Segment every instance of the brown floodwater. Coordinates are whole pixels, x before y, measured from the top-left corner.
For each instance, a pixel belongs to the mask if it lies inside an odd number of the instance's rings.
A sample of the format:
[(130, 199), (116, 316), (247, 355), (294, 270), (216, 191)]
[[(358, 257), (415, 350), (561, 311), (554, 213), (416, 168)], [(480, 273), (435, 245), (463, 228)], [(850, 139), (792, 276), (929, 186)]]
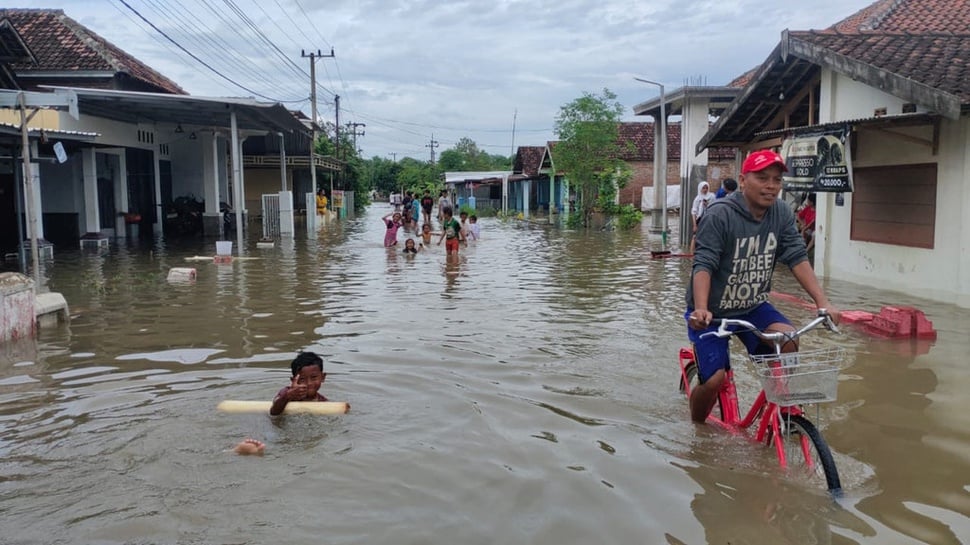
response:
[[(827, 283), (831, 298), (844, 309), (877, 311), (883, 305), (911, 304), (925, 312), (940, 334), (935, 342), (879, 341), (848, 325), (839, 337), (823, 332), (806, 342), (845, 345), (848, 355), (836, 402), (820, 405), (817, 422), (835, 453), (846, 491), (837, 499), (781, 471), (770, 452), (742, 435), (689, 423), (685, 400), (677, 388), (677, 349), (686, 342), (681, 311), (689, 260), (649, 258), (657, 242), (645, 232), (575, 231), (539, 224), (482, 219), (482, 240), (461, 251), (458, 262), (448, 263), (440, 246), (410, 258), (382, 248), (384, 205), (373, 205), (367, 213), (263, 250), (247, 241), (248, 259), (227, 265), (186, 261), (186, 257), (214, 254), (214, 242), (116, 246), (101, 254), (61, 250), (46, 269), (48, 286), (66, 296), (73, 318), (71, 324), (43, 330), (36, 341), (0, 347), (0, 544), (243, 543), (493, 544), (634, 543), (701, 544), (956, 544), (970, 541), (970, 336), (967, 310), (856, 284)], [(226, 414), (215, 410), (222, 399), (268, 400), (289, 381), (289, 362), (299, 350), (315, 350), (326, 358), (326, 396), (351, 402), (351, 413), (341, 416)], [(267, 442), (265, 457), (239, 457), (228, 450), (246, 436)], [(166, 282), (170, 267), (196, 266), (199, 278), (191, 285)], [(797, 322), (810, 319), (809, 311), (784, 300), (777, 305)], [(776, 289), (798, 293), (790, 274), (778, 271)]]

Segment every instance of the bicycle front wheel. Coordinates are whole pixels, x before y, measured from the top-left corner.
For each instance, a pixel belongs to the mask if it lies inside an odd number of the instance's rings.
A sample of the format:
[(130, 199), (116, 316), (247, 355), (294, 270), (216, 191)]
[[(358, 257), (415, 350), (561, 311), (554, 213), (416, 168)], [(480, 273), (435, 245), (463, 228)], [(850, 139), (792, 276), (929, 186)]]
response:
[(836, 493), (841, 491), (841, 484), (837, 468), (829, 446), (814, 424), (803, 416), (782, 414), (779, 418), (783, 429), (781, 436), (782, 444), (789, 470), (796, 476), (818, 486), (825, 485), (830, 492)]

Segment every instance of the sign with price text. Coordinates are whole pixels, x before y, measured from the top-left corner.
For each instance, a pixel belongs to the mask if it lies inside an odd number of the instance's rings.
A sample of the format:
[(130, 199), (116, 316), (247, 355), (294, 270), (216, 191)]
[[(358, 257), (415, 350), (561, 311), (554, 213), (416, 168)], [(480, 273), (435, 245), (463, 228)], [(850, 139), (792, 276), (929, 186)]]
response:
[(782, 144), (781, 155), (785, 160), (788, 171), (784, 175), (783, 186), (786, 191), (831, 192), (853, 192), (852, 173), (848, 142), (851, 131), (849, 125), (796, 135), (786, 139)]

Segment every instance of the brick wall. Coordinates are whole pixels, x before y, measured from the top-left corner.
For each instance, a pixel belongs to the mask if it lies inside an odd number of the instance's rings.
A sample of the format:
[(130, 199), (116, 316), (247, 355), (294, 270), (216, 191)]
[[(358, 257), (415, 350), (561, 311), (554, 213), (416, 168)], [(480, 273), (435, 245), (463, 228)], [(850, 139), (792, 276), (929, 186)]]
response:
[[(633, 204), (637, 211), (641, 209), (642, 191), (644, 187), (653, 186), (653, 162), (634, 161), (627, 163), (633, 171), (633, 175), (625, 187), (620, 190), (620, 204)], [(712, 190), (716, 191), (724, 179), (729, 178), (737, 179), (735, 161), (720, 160), (707, 164), (708, 180), (711, 184)], [(669, 161), (667, 169), (667, 186), (680, 185), (680, 161)]]

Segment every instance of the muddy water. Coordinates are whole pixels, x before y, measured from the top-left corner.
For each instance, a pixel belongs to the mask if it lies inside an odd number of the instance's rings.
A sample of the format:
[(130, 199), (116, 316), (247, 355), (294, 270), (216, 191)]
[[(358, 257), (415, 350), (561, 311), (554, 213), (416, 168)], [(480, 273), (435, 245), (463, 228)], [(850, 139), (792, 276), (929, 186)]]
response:
[[(537, 225), (483, 220), (483, 238), (449, 264), (438, 246), (411, 259), (381, 247), (383, 206), (270, 250), (247, 249), (253, 259), (224, 265), (184, 260), (213, 250), (205, 245), (114, 247), (104, 255), (61, 252), (48, 270), (50, 287), (65, 294), (75, 318), (69, 326), (43, 331), (37, 343), (3, 347), (0, 357), (0, 543), (367, 543), (372, 544), (753, 543), (953, 544), (970, 541), (970, 375), (966, 371), (970, 324), (966, 311), (860, 285), (830, 284), (831, 297), (845, 309), (876, 310), (884, 304), (912, 304), (924, 310), (940, 332), (933, 343), (876, 341), (849, 327), (840, 338), (818, 335), (817, 344), (843, 343), (851, 356), (835, 403), (824, 405), (817, 416), (841, 469), (846, 495), (836, 500), (787, 476), (761, 447), (740, 436), (688, 422), (685, 402), (676, 389), (676, 350), (685, 341), (680, 316), (687, 261), (649, 259), (654, 242), (645, 233), (574, 232)], [(352, 413), (341, 417), (229, 415), (214, 410), (221, 399), (269, 400), (288, 380), (288, 363), (298, 350), (314, 350), (326, 357), (326, 395), (352, 403)], [(264, 458), (241, 458), (226, 450), (247, 435), (268, 443)], [(164, 280), (171, 266), (196, 266), (197, 282), (174, 286)], [(777, 303), (796, 320), (809, 318), (806, 310), (784, 301)], [(781, 291), (797, 292), (789, 277), (779, 274)]]

